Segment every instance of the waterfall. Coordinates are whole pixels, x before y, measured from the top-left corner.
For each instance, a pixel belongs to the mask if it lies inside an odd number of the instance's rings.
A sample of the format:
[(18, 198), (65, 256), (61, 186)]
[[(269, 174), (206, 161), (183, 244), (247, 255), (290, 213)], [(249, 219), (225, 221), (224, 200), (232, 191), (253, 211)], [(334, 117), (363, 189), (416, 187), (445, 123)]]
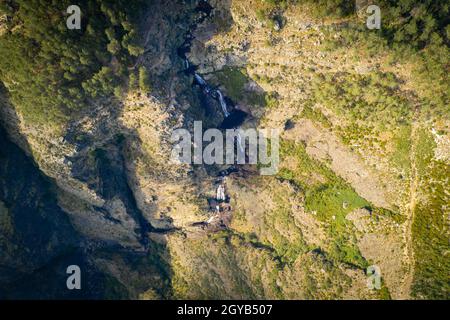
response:
[(230, 115), (227, 109), (227, 105), (223, 97), (222, 93), (218, 90), (215, 92), (217, 92), (222, 109), (225, 117), (228, 117)]
[[(194, 75), (194, 84), (199, 85), (204, 94), (209, 96), (220, 103), (224, 118), (226, 118), (230, 116), (225, 99), (221, 91), (210, 88), (205, 80), (200, 75), (195, 72), (197, 66), (191, 64), (186, 55), (187, 52), (189, 52), (192, 40), (194, 39), (193, 32), (196, 28), (196, 24), (201, 24), (206, 18), (210, 16), (210, 13), (213, 8), (209, 5), (207, 0), (200, 0), (197, 8), (204, 14), (200, 17), (187, 35), (183, 44), (176, 53), (184, 60), (185, 72), (187, 74)], [(233, 172), (237, 172), (239, 170), (234, 166), (232, 166), (227, 169), (221, 171), (219, 175), (223, 177), (216, 190), (215, 208), (211, 207), (215, 214), (207, 220), (195, 225), (208, 225), (212, 224), (216, 225), (216, 220), (219, 220), (216, 226), (222, 228), (226, 222), (221, 220), (221, 210), (223, 210), (226, 217), (230, 215), (231, 208), (228, 203), (224, 203), (228, 200), (225, 191), (225, 176)], [(237, 132), (237, 143), (241, 152), (245, 153), (242, 143), (242, 139), (239, 132)], [(237, 124), (233, 126), (236, 128)], [(230, 117), (228, 120), (232, 120)]]
[(195, 72), (194, 76), (197, 82), (202, 86), (207, 86), (206, 82), (205, 81), (201, 76), (196, 73)]
[(201, 76), (196, 73), (194, 73), (194, 75), (195, 79), (199, 85), (203, 88), (206, 94), (209, 94), (210, 92), (210, 90), (206, 82)]
[[(227, 109), (227, 105), (223, 95), (220, 90), (216, 90), (216, 92), (225, 118), (229, 116), (230, 114)], [(204, 89), (206, 93), (210, 94), (210, 90), (208, 85), (204, 79), (198, 74), (194, 72), (194, 77), (197, 83)], [(186, 58), (186, 65), (188, 68), (189, 64), (189, 63)]]

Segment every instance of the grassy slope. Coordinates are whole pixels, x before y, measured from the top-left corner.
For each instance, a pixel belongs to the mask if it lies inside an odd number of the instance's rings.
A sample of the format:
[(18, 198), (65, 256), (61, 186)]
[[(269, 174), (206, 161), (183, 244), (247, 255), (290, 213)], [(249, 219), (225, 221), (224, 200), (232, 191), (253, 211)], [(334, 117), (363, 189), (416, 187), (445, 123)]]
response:
[[(409, 201), (407, 193), (401, 191), (408, 186), (411, 178), (411, 154), (412, 150), (411, 129), (413, 115), (420, 104), (419, 123), (427, 118), (438, 122), (445, 119), (445, 80), (439, 72), (427, 76), (423, 69), (434, 70), (445, 62), (430, 56), (432, 49), (420, 51), (410, 55), (404, 55), (410, 49), (407, 42), (392, 42), (392, 34), (368, 33), (354, 16), (349, 17), (350, 24), (343, 28), (332, 24), (319, 30), (325, 35), (321, 48), (339, 61), (344, 56), (358, 64), (362, 61), (375, 61), (380, 65), (366, 73), (337, 72), (333, 67), (328, 70), (305, 69), (306, 77), (312, 76), (313, 80), (305, 89), (309, 93), (302, 112), (296, 116), (308, 118), (330, 129), (348, 145), (359, 145), (358, 151), (363, 157), (372, 155), (383, 164), (382, 169), (399, 186), (398, 202), (405, 203)], [(337, 266), (341, 264), (363, 268), (369, 263), (361, 255), (356, 245), (353, 227), (344, 217), (355, 208), (369, 207), (375, 215), (383, 215), (399, 224), (404, 223), (407, 212), (403, 207), (390, 211), (372, 206), (323, 164), (314, 161), (307, 156), (303, 146), (282, 141), (282, 163), (288, 158), (296, 158), (297, 166), (282, 169), (278, 176), (279, 181), (287, 183), (300, 199), (298, 203), (310, 213), (314, 213), (317, 220), (324, 224), (328, 241), (320, 250), (326, 258), (322, 265), (333, 266), (327, 269), (327, 276), (337, 276), (332, 271), (339, 273)], [(265, 212), (263, 221), (256, 225), (249, 218), (249, 211), (238, 208), (235, 213), (234, 228), (246, 239), (243, 244), (258, 243), (270, 248), (271, 254), (265, 259), (278, 259), (282, 264), (275, 264), (282, 269), (271, 272), (278, 287), (269, 293), (265, 291), (266, 296), (289, 297), (289, 290), (296, 285), (306, 288), (307, 293), (299, 291), (298, 296), (315, 298), (341, 296), (345, 277), (341, 274), (337, 277), (341, 279), (338, 285), (330, 285), (335, 289), (341, 286), (341, 290), (326, 290), (326, 281), (319, 278), (298, 276), (298, 284), (284, 282), (286, 274), (297, 272), (296, 263), (303, 260), (314, 247), (305, 245), (302, 229), (297, 226), (291, 210), (292, 197), (281, 194), (276, 189), (287, 191), (273, 182), (270, 199), (276, 204)], [(446, 246), (446, 226), (443, 216), (446, 200), (443, 191), (448, 175), (448, 167), (424, 156), (419, 147), (415, 154), (430, 171), (423, 179), (421, 193), (427, 201), (418, 205), (413, 223), (413, 238), (416, 260), (413, 296), (444, 298), (449, 294), (444, 279), (448, 273), (448, 263), (443, 259)], [(246, 70), (227, 68), (217, 73), (218, 83), (222, 83), (231, 97), (238, 102), (249, 102), (242, 90), (249, 76)], [(286, 7), (287, 1), (276, 1), (271, 4), (266, 2), (256, 7), (256, 16), (268, 29), (273, 28), (272, 22)], [(270, 86), (274, 84), (273, 78), (251, 72), (254, 81)], [(318, 105), (335, 115), (340, 123), (336, 125), (321, 112)], [(260, 292), (262, 285), (273, 282), (260, 278), (250, 292)], [(377, 298), (390, 298), (389, 291), (384, 286)], [(312, 175), (319, 175), (324, 179), (320, 182), (313, 182)], [(436, 52), (448, 50), (442, 44)], [(239, 255), (240, 248), (234, 246), (235, 254)], [(199, 245), (198, 250), (202, 252), (206, 249)], [(271, 37), (275, 39), (276, 33), (271, 32)], [(275, 103), (274, 108), (284, 107)], [(253, 187), (261, 182), (253, 181)], [(425, 143), (430, 149), (433, 144)], [(316, 263), (321, 259), (312, 259)], [(269, 42), (268, 46), (277, 45)], [(242, 288), (247, 293), (248, 287)]]

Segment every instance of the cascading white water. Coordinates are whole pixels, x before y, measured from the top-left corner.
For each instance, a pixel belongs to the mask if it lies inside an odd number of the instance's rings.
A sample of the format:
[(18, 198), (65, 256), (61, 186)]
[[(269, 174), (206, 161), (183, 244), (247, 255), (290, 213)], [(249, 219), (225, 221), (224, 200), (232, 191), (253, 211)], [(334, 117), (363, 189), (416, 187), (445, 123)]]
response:
[(225, 117), (228, 117), (230, 115), (227, 109), (227, 105), (220, 90), (216, 90), (217, 94), (218, 94), (219, 100), (220, 103)]
[[(216, 92), (225, 118), (226, 118), (231, 115), (230, 114), (227, 109), (227, 104), (220, 90), (216, 90)], [(202, 86), (207, 94), (208, 92), (209, 94), (209, 88), (206, 82), (201, 76), (194, 72), (194, 76), (198, 84)], [(238, 131), (237, 136), (237, 138), (238, 146), (241, 152), (245, 154), (245, 150), (243, 145), (242, 144), (242, 139), (240, 134)]]
[(194, 76), (199, 85), (203, 87), (206, 93), (209, 93), (210, 91), (210, 90), (206, 82), (201, 76), (196, 73), (194, 73)]
[[(203, 93), (219, 101), (223, 112), (224, 118), (231, 116), (227, 108), (227, 104), (223, 95), (219, 90), (213, 90), (201, 76), (195, 72), (185, 54), (184, 48), (190, 48), (191, 40), (193, 39), (192, 32), (190, 32), (186, 39), (183, 47), (179, 54), (184, 60), (184, 64), (186, 69), (185, 72), (194, 75), (195, 83), (201, 87)], [(214, 209), (215, 214), (206, 221), (203, 222), (202, 225), (206, 224), (207, 225), (215, 223), (215, 220), (219, 219), (222, 227), (224, 223), (220, 214), (223, 207), (228, 209), (224, 211), (230, 211), (231, 207), (223, 202), (229, 202), (225, 193), (225, 189), (224, 180), (222, 180), (216, 191), (216, 204)], [(241, 152), (245, 154), (242, 144), (242, 139), (239, 132), (237, 132), (237, 143)], [(238, 171), (235, 167), (231, 167), (226, 170), (220, 172), (224, 172), (227, 174)], [(197, 24), (201, 23), (205, 18), (209, 16), (209, 10), (205, 16), (198, 18)], [(208, 5), (208, 0), (202, 0)]]
[[(221, 105), (224, 115), (225, 118), (229, 116), (230, 114), (227, 109), (227, 105), (225, 100), (220, 90), (216, 90), (217, 96), (218, 94), (219, 101)], [(245, 153), (242, 143), (242, 140), (239, 132), (237, 132), (237, 140), (239, 148), (242, 153)]]

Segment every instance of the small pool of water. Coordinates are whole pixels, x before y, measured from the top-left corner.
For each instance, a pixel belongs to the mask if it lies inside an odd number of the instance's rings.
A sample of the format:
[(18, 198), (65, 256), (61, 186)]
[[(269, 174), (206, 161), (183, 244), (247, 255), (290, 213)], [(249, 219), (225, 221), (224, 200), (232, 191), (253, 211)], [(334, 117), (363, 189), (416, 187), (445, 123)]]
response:
[(239, 110), (233, 110), (229, 116), (225, 118), (220, 127), (222, 129), (230, 129), (238, 127), (244, 122), (248, 115), (246, 112)]

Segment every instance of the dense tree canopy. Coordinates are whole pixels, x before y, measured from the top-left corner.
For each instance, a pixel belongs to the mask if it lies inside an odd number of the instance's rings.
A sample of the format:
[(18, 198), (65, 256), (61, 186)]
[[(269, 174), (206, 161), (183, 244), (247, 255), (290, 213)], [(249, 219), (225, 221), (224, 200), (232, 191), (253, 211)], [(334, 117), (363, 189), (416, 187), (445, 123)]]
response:
[(8, 89), (15, 106), (24, 110), (23, 114), (37, 121), (42, 120), (60, 121), (74, 112), (83, 108), (87, 99), (111, 94), (117, 86), (121, 86), (128, 73), (128, 66), (133, 63), (133, 57), (143, 51), (138, 42), (138, 28), (139, 14), (144, 5), (144, 1), (110, 0), (81, 0), (76, 2), (81, 10), (81, 30), (69, 30), (66, 25), (66, 21), (69, 16), (67, 9), (72, 3), (67, 0), (5, 0), (0, 5), (0, 15), (4, 24), (1, 29), (0, 46), (0, 56), (8, 58), (0, 60), (0, 79)]

